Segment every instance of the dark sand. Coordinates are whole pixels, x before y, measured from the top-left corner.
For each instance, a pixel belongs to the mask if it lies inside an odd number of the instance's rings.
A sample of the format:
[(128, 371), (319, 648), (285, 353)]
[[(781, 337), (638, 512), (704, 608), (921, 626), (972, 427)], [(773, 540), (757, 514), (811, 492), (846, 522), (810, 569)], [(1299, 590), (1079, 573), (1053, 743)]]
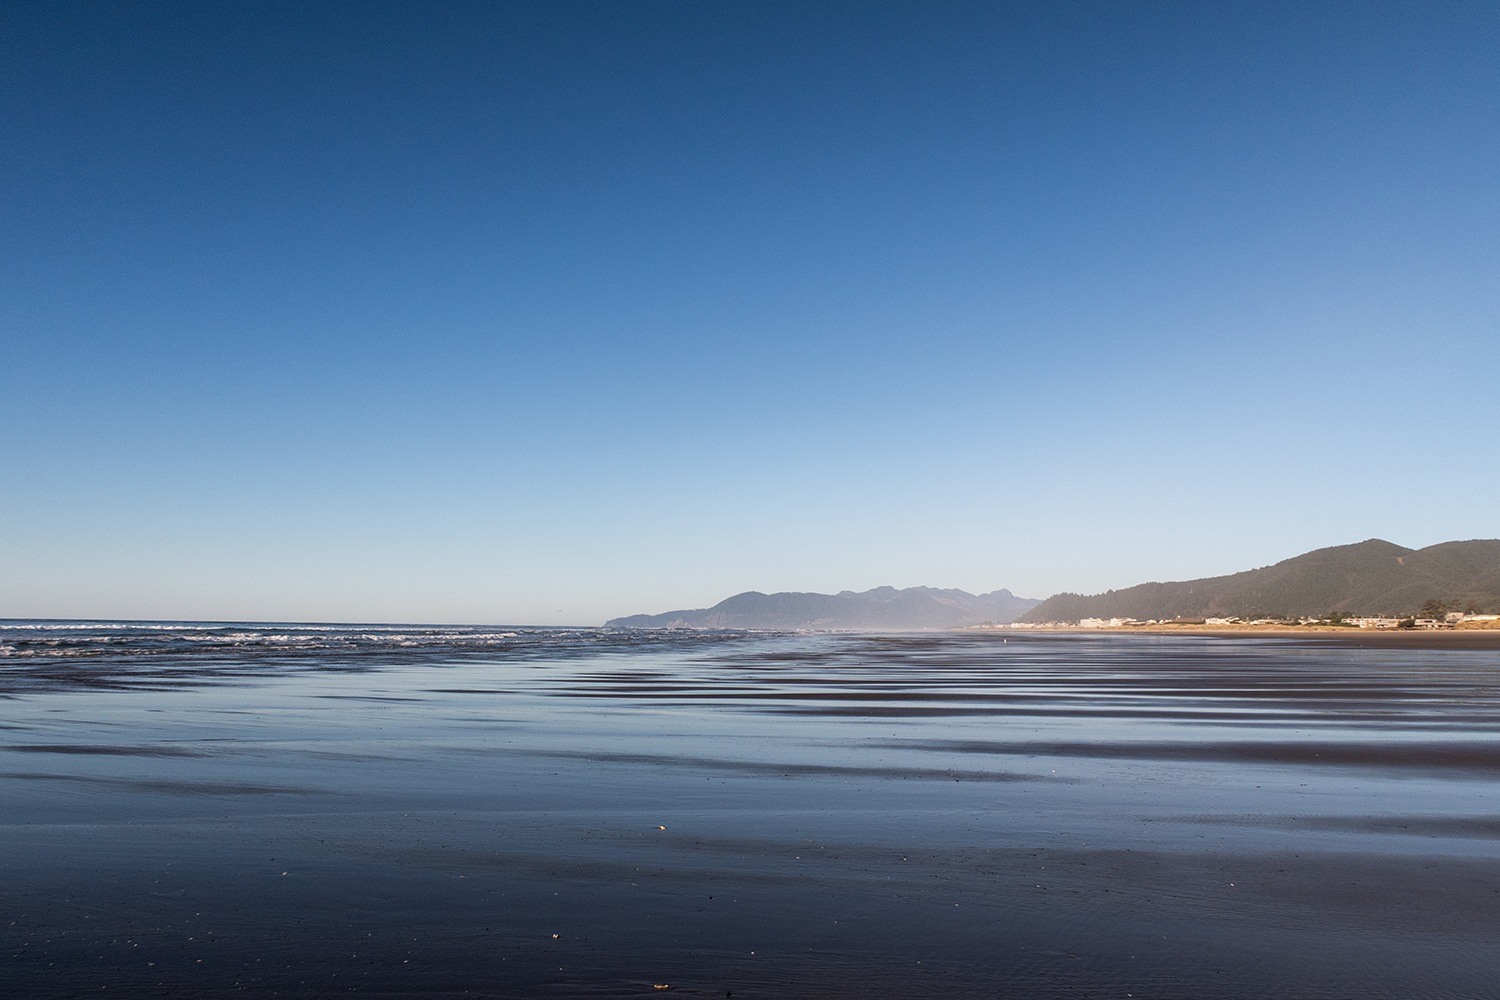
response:
[(961, 634), (739, 638), (585, 655), (387, 659), (376, 669), (256, 663), (43, 665), (9, 672), (0, 779), (0, 997), (626, 997), (1496, 997), (1500, 967), (1500, 660), (1493, 652), (1379, 637), (1380, 646), (1302, 638)]

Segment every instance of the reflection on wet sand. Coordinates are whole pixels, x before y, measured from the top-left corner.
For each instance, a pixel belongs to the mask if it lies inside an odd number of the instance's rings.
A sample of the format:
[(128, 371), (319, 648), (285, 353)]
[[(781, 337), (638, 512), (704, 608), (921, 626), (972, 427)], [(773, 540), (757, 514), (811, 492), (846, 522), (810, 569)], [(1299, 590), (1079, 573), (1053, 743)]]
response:
[(558, 630), (163, 624), (75, 629), (43, 623), (0, 636), (19, 656), (0, 659), (7, 718), (0, 773), (1, 993), (6, 996), (633, 996), (833, 997), (1487, 997), (1500, 979), (1500, 748), (1500, 656), (1488, 649), (1365, 648), (1303, 639), (1125, 636), (633, 634)]
[(661, 754), (588, 751), (528, 751), (541, 757), (564, 758), (603, 763), (652, 765), (668, 767), (790, 776), (798, 775), (850, 776), (895, 779), (926, 779), (960, 781), (1014, 781), (1037, 780), (1037, 776), (1000, 771), (948, 768), (932, 768), (825, 764), (806, 762), (712, 758), (682, 754)]
[(150, 757), (197, 757), (206, 756), (205, 752), (178, 747), (154, 745), (128, 746), (101, 744), (15, 744), (0, 746), (0, 751), (45, 754), (91, 755)]
[(893, 742), (879, 745), (892, 749), (1003, 756), (1047, 756), (1156, 761), (1274, 763), (1304, 766), (1349, 766), (1430, 771), (1452, 779), (1473, 771), (1475, 777), (1488, 778), (1500, 772), (1500, 745), (1472, 740), (1447, 743), (1318, 741), (1278, 740), (1261, 742), (1244, 739), (1231, 742), (1157, 741), (1127, 742), (1106, 740), (1067, 742), (1046, 741), (1018, 742), (929, 740)]

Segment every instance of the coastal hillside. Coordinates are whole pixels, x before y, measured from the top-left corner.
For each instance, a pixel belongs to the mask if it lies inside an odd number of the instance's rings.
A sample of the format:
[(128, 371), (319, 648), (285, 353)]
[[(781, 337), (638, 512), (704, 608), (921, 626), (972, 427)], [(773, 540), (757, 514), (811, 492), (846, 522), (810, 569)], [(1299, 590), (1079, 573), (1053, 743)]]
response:
[(787, 592), (768, 594), (752, 591), (733, 596), (710, 608), (635, 615), (609, 620), (608, 626), (627, 628), (735, 628), (781, 630), (814, 629), (888, 630), (938, 629), (985, 623), (1008, 624), (1039, 603), (1034, 599), (1020, 598), (1003, 589), (976, 596), (961, 590), (918, 587), (899, 589), (887, 586), (861, 592), (844, 591), (837, 594)]
[(1413, 550), (1377, 538), (1357, 543), (1320, 549), (1265, 567), (1224, 576), (1178, 582), (1148, 583), (1095, 595), (1064, 593), (1049, 597), (1020, 618), (1025, 622), (1076, 621), (1088, 618), (1170, 619), (1238, 616), (1244, 618), (1320, 616), (1336, 613), (1411, 615), (1432, 600), (1451, 610), (1500, 611), (1500, 539), (1453, 541)]

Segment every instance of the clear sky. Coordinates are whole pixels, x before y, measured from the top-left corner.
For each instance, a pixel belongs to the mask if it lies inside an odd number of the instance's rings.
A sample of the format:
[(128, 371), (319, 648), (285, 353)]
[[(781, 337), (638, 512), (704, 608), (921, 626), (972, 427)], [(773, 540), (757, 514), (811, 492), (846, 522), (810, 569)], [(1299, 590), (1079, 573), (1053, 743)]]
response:
[(568, 623), (711, 604), (735, 592), (931, 585), (1039, 596), (1244, 570), (1318, 547), (1379, 537), (1410, 546), (1500, 534), (1500, 125), (1500, 4), (1476, 3), (379, 3), (0, 2), (0, 616)]

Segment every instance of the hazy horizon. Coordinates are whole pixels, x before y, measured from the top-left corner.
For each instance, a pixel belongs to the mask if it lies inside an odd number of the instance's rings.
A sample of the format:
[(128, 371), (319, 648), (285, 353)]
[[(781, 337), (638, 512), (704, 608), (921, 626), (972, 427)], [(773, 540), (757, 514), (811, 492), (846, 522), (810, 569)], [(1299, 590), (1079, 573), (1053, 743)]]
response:
[(1038, 597), (1232, 573), (1372, 536), (1410, 547), (1495, 535), (1492, 355), (1500, 327), (1500, 139), (1482, 125), (1500, 102), (1500, 7), (1463, 3), (854, 5), (247, 3), (210, 5), (7, 4), (0, 40), (4, 181), (0, 425), (8, 474), (0, 495), (0, 617), (590, 625), (623, 615), (709, 606), (744, 590), (821, 592), (921, 585)]
[[(929, 588), (939, 590), (961, 590), (976, 596), (1005, 590), (1018, 598), (1039, 601), (1062, 594), (1084, 592), (1063, 590), (1041, 595), (1022, 593), (1008, 587), (992, 587), (980, 589), (955, 588), (929, 584), (912, 584), (896, 588), (888, 584), (878, 584), (871, 587), (845, 588), (830, 591), (764, 590), (752, 587), (698, 602), (612, 614), (600, 621), (557, 621), (546, 623), (501, 619), (478, 619), (470, 621), (397, 618), (371, 619), (318, 619), (215, 617), (114, 616), (102, 615), (54, 616), (41, 615), (29, 616), (0, 615), (0, 620), (36, 620), (126, 622), (172, 622), (271, 623), (321, 625), (361, 625), (384, 626), (423, 625), (554, 627), (597, 627), (611, 619), (688, 610), (701, 610), (713, 607), (730, 598), (754, 592), (766, 594), (796, 593), (835, 594), (842, 592), (862, 593), (883, 588), (899, 590)], [(1261, 568), (1282, 560), (1208, 575), (1215, 577)], [(1128, 587), (1136, 584), (1174, 582), (1163, 579), (1149, 579), (1142, 577)], [(1424, 546), (1403, 546), (1418, 550)]]

